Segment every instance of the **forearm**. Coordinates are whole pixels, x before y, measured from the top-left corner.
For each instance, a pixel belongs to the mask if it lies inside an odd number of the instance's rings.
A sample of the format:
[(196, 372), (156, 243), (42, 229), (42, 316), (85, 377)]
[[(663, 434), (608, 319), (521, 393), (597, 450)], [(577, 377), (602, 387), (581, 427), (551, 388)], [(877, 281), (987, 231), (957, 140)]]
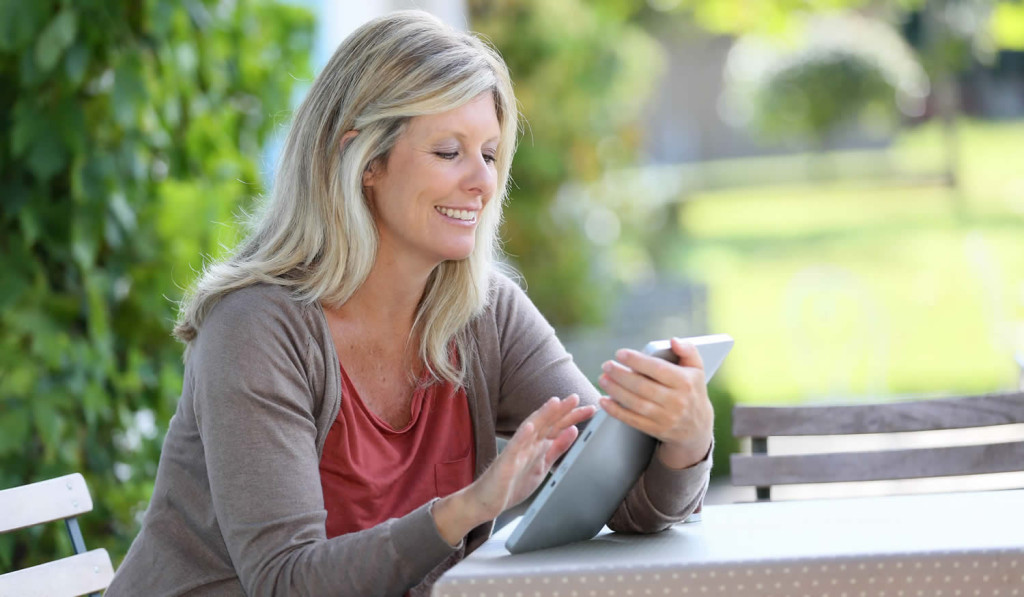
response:
[(616, 531), (638, 533), (658, 532), (684, 519), (697, 508), (707, 490), (712, 464), (711, 449), (706, 448), (706, 457), (692, 466), (682, 469), (671, 468), (656, 456), (609, 521), (608, 526)]
[(250, 596), (314, 595), (358, 596), (363, 595), (401, 595), (419, 583), (454, 551), (437, 533), (427, 504), (402, 517), (389, 520), (367, 530), (340, 536), (326, 541), (314, 541), (300, 548), (265, 559), (246, 584)]
[(474, 528), (496, 517), (483, 512), (478, 503), (470, 497), (467, 488), (434, 502), (432, 510), (433, 519), (439, 534), (452, 547), (458, 546), (464, 537)]
[(704, 460), (709, 455), (713, 441), (712, 433), (708, 432), (683, 443), (672, 444), (662, 443), (657, 447), (657, 457), (668, 469), (680, 470), (689, 468)]

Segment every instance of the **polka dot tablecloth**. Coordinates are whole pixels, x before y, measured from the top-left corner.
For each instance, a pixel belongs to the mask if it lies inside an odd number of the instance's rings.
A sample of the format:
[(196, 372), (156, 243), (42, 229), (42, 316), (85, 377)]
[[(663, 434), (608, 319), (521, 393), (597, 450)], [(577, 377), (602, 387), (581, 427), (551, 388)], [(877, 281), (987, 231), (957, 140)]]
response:
[(507, 527), (443, 577), (434, 588), (434, 597), (609, 597), (663, 595), (715, 596), (734, 595), (832, 597), (940, 597), (1024, 596), (1024, 491), (992, 492), (710, 506), (704, 509), (703, 522), (684, 524), (652, 536), (623, 536), (604, 532), (592, 541), (512, 556), (502, 547), (511, 529)]

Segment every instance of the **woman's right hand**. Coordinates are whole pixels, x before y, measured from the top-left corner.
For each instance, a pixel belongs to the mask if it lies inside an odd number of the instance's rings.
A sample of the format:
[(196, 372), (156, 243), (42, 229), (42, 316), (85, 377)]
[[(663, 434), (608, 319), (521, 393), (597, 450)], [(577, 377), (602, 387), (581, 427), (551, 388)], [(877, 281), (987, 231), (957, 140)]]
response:
[(451, 545), (457, 545), (471, 529), (498, 516), (501, 512), (518, 504), (531, 495), (544, 479), (554, 462), (571, 446), (579, 433), (575, 425), (591, 417), (597, 411), (594, 406), (577, 407), (579, 400), (577, 395), (573, 394), (564, 399), (552, 398), (528, 417), (488, 469), (469, 486), (436, 502), (433, 509), (435, 523), (443, 538)]

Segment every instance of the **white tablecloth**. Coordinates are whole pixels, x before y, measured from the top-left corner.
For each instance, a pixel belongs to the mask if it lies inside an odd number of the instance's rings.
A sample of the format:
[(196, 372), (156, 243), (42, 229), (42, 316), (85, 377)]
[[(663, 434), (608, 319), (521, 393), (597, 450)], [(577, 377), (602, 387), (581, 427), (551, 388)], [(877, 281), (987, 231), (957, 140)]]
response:
[(702, 522), (682, 524), (656, 535), (630, 536), (604, 532), (593, 540), (525, 554), (510, 555), (503, 546), (514, 525), (509, 525), (440, 579), (432, 594), (438, 597), (479, 596), (524, 597), (557, 596), (730, 595), (817, 596), (821, 597), (1024, 596), (1024, 490), (742, 504), (704, 507)]

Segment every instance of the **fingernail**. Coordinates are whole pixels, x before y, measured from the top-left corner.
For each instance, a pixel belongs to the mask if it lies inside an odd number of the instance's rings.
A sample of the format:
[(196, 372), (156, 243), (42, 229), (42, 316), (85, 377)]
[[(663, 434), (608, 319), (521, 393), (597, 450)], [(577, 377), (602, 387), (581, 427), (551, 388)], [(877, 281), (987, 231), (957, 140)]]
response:
[(609, 361), (605, 361), (602, 365), (602, 370), (606, 372), (610, 372), (612, 369), (612, 363)]
[(599, 385), (603, 386), (602, 387), (607, 385), (608, 381), (606, 376), (604, 375), (600, 375), (598, 381)]
[(626, 349), (620, 349), (616, 351), (615, 356), (617, 360), (621, 361), (626, 358), (626, 357), (628, 353)]

